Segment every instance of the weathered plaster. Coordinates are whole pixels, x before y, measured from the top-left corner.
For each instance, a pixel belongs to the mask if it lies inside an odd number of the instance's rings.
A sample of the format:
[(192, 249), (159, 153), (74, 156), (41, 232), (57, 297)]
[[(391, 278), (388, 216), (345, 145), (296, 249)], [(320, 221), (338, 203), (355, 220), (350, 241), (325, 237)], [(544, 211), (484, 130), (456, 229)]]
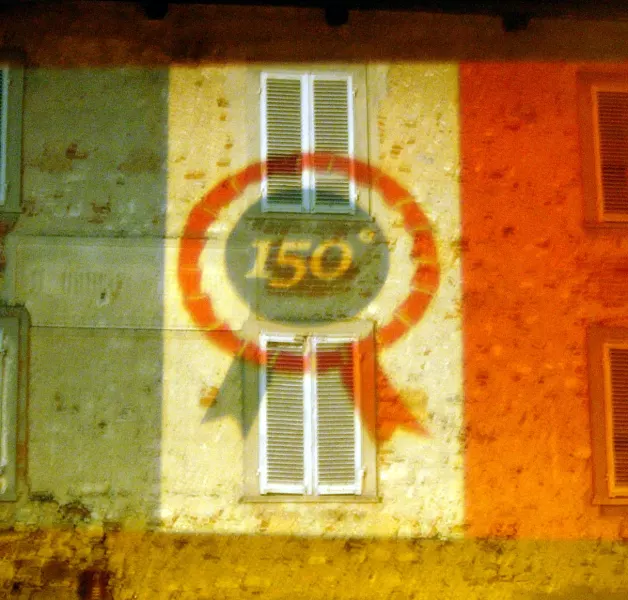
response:
[(20, 383), (28, 389), (28, 410), (25, 423), (28, 433), (17, 453), (26, 457), (18, 502), (1, 506), (1, 522), (52, 523), (88, 520), (145, 523), (153, 519), (158, 501), (162, 363), (164, 237), (167, 125), (167, 69), (60, 69), (28, 69), (25, 78), (23, 156), (23, 214), (6, 245), (8, 264), (1, 296), (6, 303), (26, 306), (30, 316), (28, 380)]
[[(222, 408), (222, 417), (205, 420), (207, 391), (221, 387), (232, 361), (193, 330), (164, 333), (164, 399), (161, 509), (165, 527), (179, 530), (317, 535), (397, 536), (459, 534), (463, 516), (462, 450), (460, 443), (462, 416), (460, 292), (459, 261), (455, 250), (459, 237), (457, 115), (457, 68), (452, 65), (401, 65), (390, 68), (384, 65), (369, 67), (367, 78), (372, 123), (367, 128), (377, 136), (369, 141), (373, 160), (410, 189), (434, 223), (443, 278), (440, 289), (423, 321), (401, 341), (381, 355), (381, 365), (403, 392), (410, 408), (425, 422), (430, 437), (399, 433), (379, 449), (380, 504), (268, 505), (240, 504), (243, 443), (237, 406)], [(242, 115), (256, 115), (257, 95), (245, 93), (241, 86), (252, 80), (244, 67), (204, 67), (199, 69), (173, 68), (170, 74), (168, 232), (177, 236), (190, 209), (210, 187), (257, 155), (244, 141), (251, 137), (250, 128), (259, 126), (254, 120), (243, 123)], [(238, 331), (250, 316), (244, 303), (233, 296), (221, 256), (227, 234), (245, 208), (260, 192), (249, 189), (227, 209), (208, 233), (205, 267), (205, 288), (228, 325)], [(361, 315), (382, 324), (408, 292), (412, 268), (410, 241), (397, 214), (381, 206), (381, 200), (373, 195), (370, 205), (391, 247), (391, 272), (381, 292)], [(174, 269), (176, 255), (167, 252), (165, 290), (166, 322), (182, 322), (180, 295)], [(243, 102), (255, 102), (253, 110)]]
[(74, 236), (158, 236), (162, 235), (165, 211), (164, 194), (167, 124), (167, 69), (116, 68), (57, 69), (53, 68), (27, 69), (25, 78), (23, 154), (23, 215), (15, 231), (21, 235)]
[(592, 486), (586, 342), (587, 325), (596, 322), (627, 324), (628, 286), (625, 274), (628, 240), (625, 230), (594, 230), (584, 228), (576, 99), (576, 64), (538, 63), (487, 63), (461, 65), (463, 188), (465, 376), (467, 441), (466, 462), (467, 515), (469, 534), (549, 538), (625, 537), (626, 521), (619, 517), (604, 517), (592, 502)]
[[(20, 413), (19, 502), (0, 504), (0, 523), (15, 528), (0, 536), (0, 595), (35, 600), (76, 598), (80, 573), (89, 567), (109, 571), (113, 599), (295, 598), (465, 598), (481, 600), (621, 600), (628, 595), (626, 544), (572, 538), (626, 539), (627, 520), (603, 515), (591, 503), (590, 448), (584, 346), (586, 325), (593, 320), (626, 324), (625, 234), (583, 230), (574, 78), (577, 60), (627, 60), (628, 22), (533, 19), (526, 31), (504, 33), (500, 18), (353, 10), (347, 27), (329, 28), (320, 9), (172, 5), (164, 21), (149, 21), (138, 3), (21, 3), (1, 8), (0, 47), (22, 49), (26, 56), (22, 218), (8, 240), (2, 301), (26, 304), (31, 314), (27, 413)], [(400, 433), (380, 448), (381, 505), (257, 506), (238, 504), (242, 442), (239, 426), (239, 378), (230, 357), (209, 346), (182, 309), (174, 274), (179, 234), (189, 209), (210, 186), (249, 162), (246, 131), (247, 63), (308, 60), (368, 63), (370, 159), (411, 189), (435, 223), (443, 278), (438, 295), (419, 327), (378, 358), (433, 434), (427, 439)], [(220, 258), (226, 233), (256, 193), (250, 192), (232, 204), (208, 235), (206, 289), (218, 289), (216, 311), (241, 328), (249, 315), (227, 284)], [(407, 287), (409, 241), (388, 211), (378, 213), (393, 243), (390, 282), (365, 314), (384, 321)], [(461, 309), (464, 313), (465, 512), (463, 506), (460, 346)], [(459, 535), (466, 516), (466, 535), (540, 539), (440, 541), (415, 537)], [(460, 142), (458, 138), (457, 67), (428, 61), (476, 60), (461, 67)], [(458, 221), (457, 162), (463, 163), (463, 236)], [(464, 260), (464, 304), (461, 308), (459, 256)], [(221, 533), (211, 536), (172, 533), (172, 529)], [(116, 530), (122, 525), (141, 525), (138, 533)], [(170, 531), (150, 534), (145, 528), (162, 525)], [(230, 393), (216, 396), (224, 377)], [(516, 63), (516, 59), (558, 61), (551, 63)], [(216, 399), (214, 418), (203, 422)]]
[(306, 597), (315, 600), (333, 597), (354, 600), (389, 600), (441, 598), (447, 600), (621, 600), (628, 594), (627, 547), (621, 544), (595, 541), (550, 542), (481, 540), (477, 541), (320, 539), (272, 536), (224, 536), (115, 532), (84, 526), (75, 530), (50, 530), (9, 532), (0, 535), (0, 591), (10, 598), (75, 600), (81, 575), (86, 569), (99, 569), (109, 573), (109, 592), (113, 600), (234, 600), (256, 598), (261, 595), (272, 600), (288, 600), (295, 597)]

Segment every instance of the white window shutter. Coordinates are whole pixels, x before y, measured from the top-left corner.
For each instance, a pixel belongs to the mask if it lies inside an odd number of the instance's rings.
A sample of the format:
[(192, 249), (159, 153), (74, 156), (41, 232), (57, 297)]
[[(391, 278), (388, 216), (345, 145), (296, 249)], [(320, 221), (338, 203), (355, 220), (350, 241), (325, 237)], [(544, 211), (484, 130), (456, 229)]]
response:
[(6, 169), (7, 157), (7, 131), (8, 87), (8, 69), (5, 67), (0, 67), (0, 206), (4, 206), (6, 201), (7, 187)]
[(281, 162), (284, 158), (299, 156), (307, 150), (307, 111), (304, 106), (306, 80), (303, 75), (273, 75), (262, 73), (262, 160), (267, 164), (262, 183), (263, 209), (271, 211), (301, 212), (304, 207), (307, 185), (307, 175), (303, 170), (300, 163), (289, 160)]
[[(331, 153), (347, 157), (354, 157), (353, 104), (352, 76), (334, 76), (314, 75), (311, 80), (312, 132), (312, 151), (319, 153)], [(352, 212), (354, 207), (355, 185), (350, 174), (330, 172), (316, 171), (314, 175), (314, 212)]]
[(19, 398), (18, 389), (18, 371), (20, 367), (20, 357), (19, 340), (20, 330), (19, 319), (13, 316), (0, 316), (0, 501), (14, 501), (17, 497), (17, 418)]
[(596, 95), (599, 174), (602, 189), (603, 211), (607, 217), (615, 217), (621, 220), (628, 218), (628, 91), (598, 90)]
[(360, 451), (361, 425), (355, 401), (359, 391), (357, 342), (353, 340), (335, 340), (331, 338), (313, 338), (315, 377), (314, 381), (315, 413), (314, 423), (315, 435), (315, 493), (323, 495), (328, 494), (361, 494), (361, 455)]
[(260, 493), (288, 493), (301, 494), (306, 493), (308, 476), (305, 459), (306, 453), (306, 404), (307, 399), (305, 371), (305, 347), (303, 341), (298, 339), (262, 338), (262, 348), (265, 352), (266, 359), (262, 367), (260, 383), (262, 401), (260, 408)]
[(15, 425), (8, 416), (8, 408), (6, 400), (8, 394), (6, 392), (6, 380), (5, 376), (6, 362), (6, 354), (4, 333), (4, 329), (0, 329), (0, 404), (1, 408), (0, 413), (0, 431), (2, 434), (0, 438), (0, 474), (3, 475), (7, 467), (15, 457), (11, 455), (6, 433), (10, 427), (14, 427)]
[(610, 493), (614, 496), (625, 496), (628, 492), (628, 347), (612, 347), (607, 347), (607, 380), (609, 385), (607, 405), (607, 419), (610, 432), (610, 443), (611, 447), (610, 462)]

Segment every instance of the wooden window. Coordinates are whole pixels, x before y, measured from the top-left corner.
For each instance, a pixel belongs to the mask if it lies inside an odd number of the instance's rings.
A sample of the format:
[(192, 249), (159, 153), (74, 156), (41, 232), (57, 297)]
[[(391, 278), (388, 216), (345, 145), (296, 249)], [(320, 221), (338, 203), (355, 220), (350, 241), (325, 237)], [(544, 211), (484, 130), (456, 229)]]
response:
[(6, 154), (7, 132), (7, 108), (8, 86), (8, 67), (0, 67), (0, 205), (4, 204), (6, 195)]
[(19, 387), (19, 382), (24, 380), (24, 375), (27, 332), (27, 316), (24, 309), (4, 307), (0, 311), (0, 501), (15, 501), (17, 497), (17, 476), (18, 468), (16, 451), (18, 437), (23, 439), (25, 434), (22, 426), (22, 432), (18, 433), (18, 421), (19, 413), (23, 412), (25, 404), (24, 389)]
[(20, 213), (21, 179), (21, 135), (22, 127), (21, 120), (23, 77), (23, 70), (16, 60), (4, 61), (0, 55), (0, 212)]
[(355, 183), (350, 174), (324, 173), (310, 169), (303, 161), (288, 160), (281, 162), (287, 157), (296, 157), (310, 153), (332, 153), (348, 157), (355, 157), (354, 97), (358, 92), (352, 75), (344, 72), (308, 72), (275, 71), (261, 73), (261, 159), (266, 166), (262, 182), (262, 207), (265, 212), (340, 213), (354, 213), (357, 193)]
[(375, 446), (362, 423), (363, 411), (374, 411), (372, 344), (365, 344), (362, 334), (365, 328), (363, 324), (353, 326), (348, 324), (343, 327), (335, 326), (333, 331), (294, 332), (264, 328), (260, 334), (260, 344), (265, 358), (261, 366), (247, 365), (245, 391), (248, 419), (251, 423), (245, 451), (245, 498), (273, 500), (316, 499), (346, 497), (375, 498)]
[(620, 328), (595, 326), (589, 332), (589, 372), (591, 399), (593, 458), (594, 462), (594, 503), (605, 505), (628, 505), (628, 328)]
[(628, 71), (624, 73), (580, 73), (578, 77), (578, 92), (583, 174), (583, 188), (585, 200), (585, 222), (594, 225), (628, 225)]

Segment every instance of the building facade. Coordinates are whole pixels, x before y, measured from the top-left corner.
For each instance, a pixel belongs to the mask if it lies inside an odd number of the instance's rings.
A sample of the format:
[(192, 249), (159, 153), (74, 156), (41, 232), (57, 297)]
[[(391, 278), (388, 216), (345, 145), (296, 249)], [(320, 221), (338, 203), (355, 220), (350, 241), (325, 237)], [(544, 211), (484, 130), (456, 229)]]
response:
[(626, 160), (627, 26), (619, 22), (534, 21), (522, 32), (504, 33), (497, 18), (358, 12), (342, 28), (329, 28), (316, 10), (174, 6), (163, 21), (147, 21), (136, 5), (78, 3), (37, 11), (32, 4), (8, 8), (0, 26), (0, 48), (6, 48), (6, 180), (3, 285), (4, 401), (3, 584), (12, 597), (84, 597), (92, 573), (106, 572), (112, 598), (315, 597), (613, 598), (625, 592), (628, 524), (625, 459), (628, 318)]

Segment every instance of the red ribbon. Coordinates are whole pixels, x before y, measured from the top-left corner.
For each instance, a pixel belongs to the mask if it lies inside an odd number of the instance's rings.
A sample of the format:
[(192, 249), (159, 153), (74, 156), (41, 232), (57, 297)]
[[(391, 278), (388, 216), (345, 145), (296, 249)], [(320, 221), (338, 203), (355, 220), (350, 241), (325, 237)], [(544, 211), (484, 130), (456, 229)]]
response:
[[(184, 305), (195, 323), (210, 341), (228, 353), (260, 364), (265, 357), (256, 342), (239, 338), (229, 325), (218, 318), (208, 295), (202, 288), (202, 272), (199, 261), (205, 242), (206, 232), (223, 208), (240, 195), (247, 186), (262, 179), (268, 170), (301, 168), (306, 164), (310, 169), (342, 173), (359, 184), (377, 190), (386, 205), (401, 215), (404, 228), (412, 237), (411, 257), (418, 263), (411, 280), (411, 292), (395, 310), (392, 319), (378, 328), (375, 340), (370, 337), (359, 341), (361, 360), (374, 360), (372, 349), (376, 346), (378, 350), (389, 346), (401, 338), (422, 317), (438, 287), (440, 275), (435, 244), (428, 219), (409, 192), (394, 180), (375, 167), (357, 160), (326, 153), (312, 153), (251, 165), (223, 180), (203, 196), (189, 213), (180, 242), (178, 261), (178, 279)], [(369, 414), (368, 403), (360, 404), (361, 418), (373, 436), (381, 440), (389, 440), (398, 426), (420, 434), (427, 434), (426, 430), (404, 403), (402, 397), (382, 371), (373, 365), (377, 397), (377, 415)], [(277, 360), (282, 364), (289, 358), (279, 356)]]

